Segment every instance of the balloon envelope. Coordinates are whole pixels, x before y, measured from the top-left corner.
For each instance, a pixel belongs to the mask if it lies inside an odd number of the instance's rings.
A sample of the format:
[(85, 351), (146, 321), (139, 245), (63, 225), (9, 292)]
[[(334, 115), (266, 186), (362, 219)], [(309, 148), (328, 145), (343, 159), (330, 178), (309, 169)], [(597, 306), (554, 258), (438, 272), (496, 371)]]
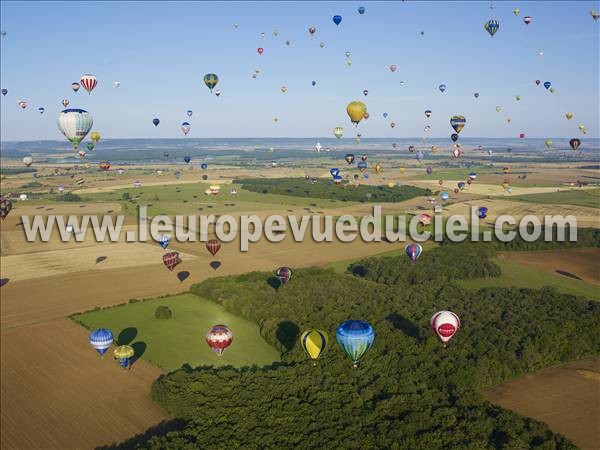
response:
[(326, 348), (328, 341), (328, 336), (326, 332), (321, 330), (312, 329), (304, 332), (300, 337), (300, 341), (302, 346), (305, 351), (314, 362), (319, 358)]
[(79, 145), (89, 132), (93, 124), (93, 120), (91, 116), (87, 111), (80, 109), (64, 109), (59, 115), (57, 123), (58, 127), (63, 134), (71, 143), (74, 150), (77, 150)]
[(341, 323), (337, 328), (336, 333), (337, 341), (340, 347), (352, 360), (355, 367), (362, 358), (372, 346), (375, 338), (375, 333), (373, 327), (367, 322), (359, 320), (349, 320)]

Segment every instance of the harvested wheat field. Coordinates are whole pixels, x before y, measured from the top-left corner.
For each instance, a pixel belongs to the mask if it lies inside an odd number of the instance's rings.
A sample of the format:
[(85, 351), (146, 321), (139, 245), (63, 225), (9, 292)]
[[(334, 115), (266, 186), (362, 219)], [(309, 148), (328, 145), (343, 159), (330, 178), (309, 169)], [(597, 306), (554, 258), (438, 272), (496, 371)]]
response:
[(37, 325), (12, 329), (3, 329), (1, 337), (2, 362), (1, 367), (1, 448), (6, 449), (89, 449), (118, 442), (140, 433), (168, 418), (164, 411), (149, 398), (149, 386), (161, 373), (159, 369), (141, 360), (135, 362), (130, 371), (123, 371), (108, 353), (104, 359), (89, 347), (87, 330), (67, 319), (58, 319)]
[(523, 377), (503, 383), (488, 390), (485, 395), (490, 401), (518, 413), (547, 423), (552, 430), (562, 434), (571, 440), (583, 450), (597, 450), (600, 446), (600, 435), (598, 425), (600, 421), (600, 405), (598, 401), (598, 393), (600, 389), (600, 358), (573, 362), (545, 369)]
[(562, 275), (574, 279), (579, 279), (593, 284), (600, 285), (600, 271), (598, 267), (598, 261), (600, 261), (600, 249), (596, 248), (581, 248), (581, 249), (523, 252), (508, 252), (500, 254), (499, 258), (521, 265), (534, 268), (549, 273)]

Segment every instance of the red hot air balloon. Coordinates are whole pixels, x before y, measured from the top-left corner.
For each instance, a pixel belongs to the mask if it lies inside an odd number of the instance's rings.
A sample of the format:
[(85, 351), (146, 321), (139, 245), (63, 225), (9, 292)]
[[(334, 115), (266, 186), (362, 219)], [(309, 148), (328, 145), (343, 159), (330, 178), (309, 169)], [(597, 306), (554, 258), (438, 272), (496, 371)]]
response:
[(277, 269), (276, 274), (277, 276), (281, 281), (284, 285), (291, 279), (292, 274), (292, 270), (288, 267), (281, 267)]
[(525, 138), (525, 134), (524, 133), (520, 133), (519, 137), (522, 139)]
[(181, 262), (181, 260), (178, 252), (170, 252), (163, 255), (163, 262), (166, 267), (171, 271)]
[(88, 93), (89, 94), (91, 94), (91, 91), (95, 88), (97, 84), (97, 80), (95, 76), (90, 74), (86, 74), (81, 77), (80, 83)]
[(101, 161), (99, 164), (99, 166), (100, 170), (107, 171), (110, 169), (110, 162), (106, 161)]
[(257, 50), (258, 54), (261, 55), (263, 54), (264, 50), (262, 47), (259, 47)]
[(218, 356), (221, 356), (225, 349), (230, 346), (233, 340), (233, 335), (231, 331), (227, 326), (223, 325), (215, 325), (209, 329), (207, 333), (205, 338), (208, 345)]
[(434, 332), (446, 347), (448, 341), (457, 333), (460, 328), (460, 319), (456, 314), (450, 311), (438, 311), (431, 317), (430, 324)]
[(207, 250), (213, 255), (211, 256), (215, 256), (218, 251), (219, 251), (221, 247), (221, 242), (216, 239), (211, 239), (207, 241), (206, 246)]

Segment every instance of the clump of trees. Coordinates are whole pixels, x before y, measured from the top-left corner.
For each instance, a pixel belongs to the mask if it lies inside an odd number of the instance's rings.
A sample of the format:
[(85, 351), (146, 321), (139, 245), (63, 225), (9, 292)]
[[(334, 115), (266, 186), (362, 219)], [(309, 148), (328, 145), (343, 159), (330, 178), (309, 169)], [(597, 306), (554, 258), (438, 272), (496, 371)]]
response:
[[(586, 331), (600, 328), (600, 304), (549, 289), (492, 288), (475, 291), (462, 289), (453, 280), (500, 274), (498, 267), (489, 260), (495, 246), (480, 244), (452, 244), (426, 252), (414, 265), (403, 257), (369, 258), (351, 266), (347, 275), (317, 268), (296, 270), (292, 281), (278, 290), (266, 283), (272, 274), (259, 272), (208, 280), (193, 286), (191, 291), (259, 324), (263, 338), (282, 351), (282, 361), (267, 367), (185, 367), (160, 377), (152, 386), (151, 397), (183, 423), (175, 431), (148, 433), (134, 443), (139, 448), (213, 448), (220, 445), (235, 448), (269, 448), (506, 449), (510, 448), (575, 449), (563, 436), (552, 433), (545, 424), (526, 418), (486, 402), (481, 390), (507, 379), (561, 362), (596, 355), (600, 352), (600, 335)], [(371, 322), (377, 335), (374, 344), (357, 369), (335, 343), (335, 329), (341, 321), (354, 318)], [(444, 308), (458, 313), (463, 326), (446, 349), (441, 346), (429, 328), (430, 315)], [(314, 368), (298, 343), (298, 334), (309, 328), (326, 330), (330, 344)]]
[(156, 307), (155, 314), (155, 318), (164, 320), (165, 319), (171, 319), (172, 317), (172, 312), (168, 306), (160, 305)]
[(261, 178), (259, 179), (250, 179), (236, 180), (237, 184), (242, 184), (244, 189), (252, 192), (285, 195), (290, 196), (340, 200), (344, 201), (371, 202), (377, 203), (384, 202), (399, 202), (420, 196), (431, 195), (431, 190), (410, 186), (392, 187), (363, 185), (356, 187), (351, 184), (344, 185), (345, 188), (323, 179), (318, 179), (316, 183), (297, 178)]

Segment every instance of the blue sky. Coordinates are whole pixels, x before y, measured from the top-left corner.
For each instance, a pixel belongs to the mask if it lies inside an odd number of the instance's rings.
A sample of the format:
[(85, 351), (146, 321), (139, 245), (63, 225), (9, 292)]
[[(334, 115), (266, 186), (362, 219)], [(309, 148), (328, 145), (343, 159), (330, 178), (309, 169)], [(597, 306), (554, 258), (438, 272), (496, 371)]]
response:
[[(61, 139), (56, 122), (63, 98), (69, 98), (71, 107), (85, 108), (94, 116), (94, 127), (106, 138), (151, 137), (183, 137), (179, 127), (186, 119), (193, 125), (189, 137), (309, 137), (332, 136), (333, 127), (344, 126), (348, 135), (355, 132), (344, 110), (349, 101), (360, 100), (366, 103), (371, 117), (357, 127), (364, 137), (419, 137), (428, 123), (432, 128), (429, 137), (446, 137), (452, 133), (448, 118), (457, 113), (468, 118), (463, 137), (517, 137), (522, 131), (529, 137), (582, 137), (576, 126), (582, 122), (588, 129), (588, 137), (598, 137), (599, 107), (599, 26), (588, 13), (592, 9), (600, 10), (599, 2), (453, 2), (183, 2), (1, 2), (1, 28), (8, 34), (1, 38), (1, 87), (10, 91), (1, 100), (1, 140)], [(99, 84), (90, 96), (83, 89), (73, 94), (69, 85), (85, 73), (96, 74)], [(204, 73), (218, 73), (221, 96), (211, 95), (202, 80)], [(500, 29), (492, 39), (483, 28), (484, 23), (492, 18), (500, 21)], [(553, 95), (533, 81), (551, 81), (556, 90)], [(17, 106), (18, 98), (30, 102), (26, 111)], [(336, 13), (344, 18), (338, 27), (331, 20)], [(352, 67), (347, 66), (345, 52), (351, 51)], [(522, 21), (526, 14), (534, 19), (528, 27)], [(313, 37), (306, 30), (312, 25), (318, 29)], [(428, 121), (423, 113), (426, 108), (434, 112)], [(162, 122), (156, 129), (151, 122), (155, 116)], [(444, 95), (437, 88), (441, 83), (448, 85)], [(367, 8), (363, 16), (356, 11), (361, 4)], [(571, 122), (564, 117), (567, 111), (575, 113)], [(388, 68), (391, 63), (399, 67), (394, 74)], [(38, 106), (46, 107), (45, 115), (37, 113)], [(185, 113), (188, 108), (195, 112), (189, 120)], [(264, 47), (264, 55), (257, 55), (257, 47)], [(118, 89), (111, 84), (117, 79), (122, 83)], [(251, 76), (257, 69), (261, 71), (255, 80)], [(283, 84), (289, 89), (284, 95), (280, 90)], [(512, 9), (521, 9), (517, 18)]]

